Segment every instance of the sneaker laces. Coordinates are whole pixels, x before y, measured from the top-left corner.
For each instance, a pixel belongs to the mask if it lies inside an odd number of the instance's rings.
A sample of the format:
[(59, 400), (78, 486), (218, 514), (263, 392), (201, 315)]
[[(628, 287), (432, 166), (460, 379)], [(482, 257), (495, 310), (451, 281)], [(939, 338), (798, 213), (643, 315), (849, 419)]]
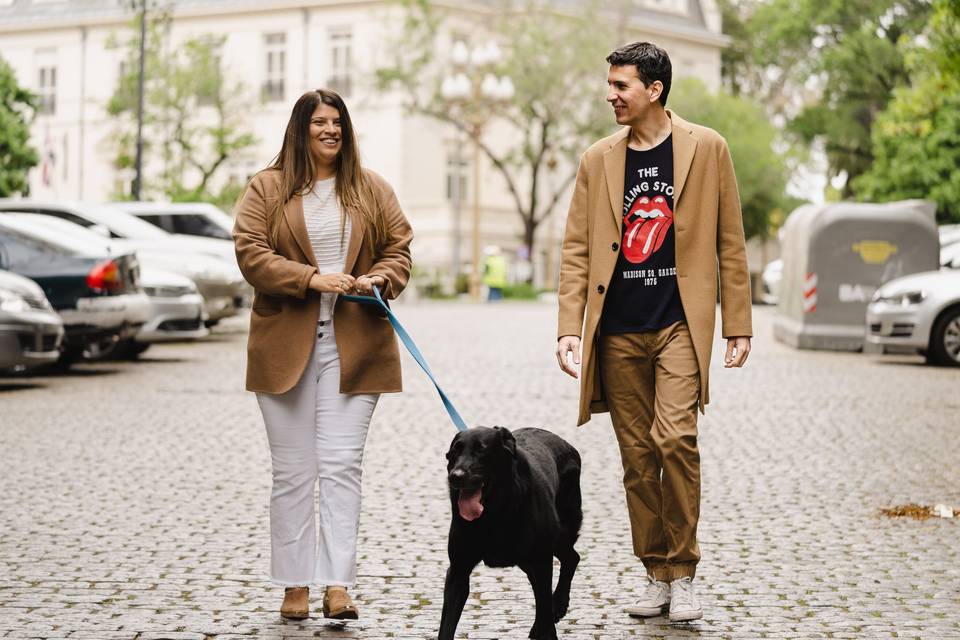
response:
[(641, 601), (654, 601), (660, 598), (665, 590), (669, 592), (669, 585), (663, 582), (659, 582), (647, 575), (647, 583), (644, 587), (641, 596)]
[(695, 596), (691, 578), (685, 577), (675, 581), (676, 588), (671, 591), (671, 601), (678, 607), (684, 607), (695, 608)]

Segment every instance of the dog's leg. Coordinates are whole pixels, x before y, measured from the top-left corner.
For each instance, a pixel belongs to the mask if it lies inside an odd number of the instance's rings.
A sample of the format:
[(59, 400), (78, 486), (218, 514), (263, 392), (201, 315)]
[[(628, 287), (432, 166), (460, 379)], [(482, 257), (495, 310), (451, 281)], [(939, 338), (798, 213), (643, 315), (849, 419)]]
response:
[(560, 562), (560, 568), (557, 586), (553, 594), (553, 612), (554, 620), (558, 621), (566, 615), (569, 605), (571, 584), (576, 569), (580, 560), (580, 556), (571, 545), (569, 548), (559, 551), (557, 555)]
[(469, 593), (470, 574), (477, 563), (457, 562), (451, 562), (446, 575), (444, 590), (444, 596), (440, 629), (437, 640), (454, 640), (455, 632)]
[(552, 581), (553, 555), (545, 555), (537, 558), (529, 564), (520, 565), (521, 569), (526, 573), (533, 589), (536, 603), (536, 612), (535, 621), (530, 631), (529, 637), (538, 640), (557, 640), (556, 630), (553, 612), (553, 602), (551, 593)]

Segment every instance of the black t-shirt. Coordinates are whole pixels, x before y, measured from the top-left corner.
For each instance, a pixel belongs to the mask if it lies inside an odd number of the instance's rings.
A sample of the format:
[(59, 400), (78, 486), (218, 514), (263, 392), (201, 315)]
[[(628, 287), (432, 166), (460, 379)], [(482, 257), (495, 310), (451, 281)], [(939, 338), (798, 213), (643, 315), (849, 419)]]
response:
[(609, 285), (601, 320), (601, 333), (611, 334), (655, 331), (685, 318), (680, 298), (676, 274), (675, 231), (673, 225), (674, 200), (672, 138), (672, 134), (656, 147), (642, 151), (627, 148), (624, 190), (622, 236), (617, 264)]

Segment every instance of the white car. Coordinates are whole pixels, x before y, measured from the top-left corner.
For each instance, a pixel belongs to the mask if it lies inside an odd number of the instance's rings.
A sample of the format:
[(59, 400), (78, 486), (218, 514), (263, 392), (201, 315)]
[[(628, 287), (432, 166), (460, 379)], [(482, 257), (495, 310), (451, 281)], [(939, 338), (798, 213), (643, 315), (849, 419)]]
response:
[(782, 259), (778, 259), (770, 262), (764, 267), (761, 277), (762, 287), (761, 301), (765, 304), (775, 305), (778, 304), (780, 283), (782, 279), (783, 263)]
[(866, 317), (868, 342), (880, 346), (886, 351), (923, 353), (929, 363), (947, 366), (960, 366), (960, 254), (938, 271), (923, 272), (891, 280), (878, 289), (868, 307)]
[(211, 238), (232, 241), (233, 219), (213, 204), (201, 202), (190, 203), (176, 202), (178, 203), (160, 202), (128, 201), (109, 203), (109, 205), (133, 215), (169, 233)]

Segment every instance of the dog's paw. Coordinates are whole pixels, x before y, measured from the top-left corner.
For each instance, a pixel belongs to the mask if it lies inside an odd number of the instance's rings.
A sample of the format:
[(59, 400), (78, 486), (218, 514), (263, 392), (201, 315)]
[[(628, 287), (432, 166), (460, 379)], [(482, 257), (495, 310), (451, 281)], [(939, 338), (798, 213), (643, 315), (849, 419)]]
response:
[(569, 603), (569, 598), (556, 598), (553, 603), (554, 615), (554, 621), (558, 622), (567, 614)]

